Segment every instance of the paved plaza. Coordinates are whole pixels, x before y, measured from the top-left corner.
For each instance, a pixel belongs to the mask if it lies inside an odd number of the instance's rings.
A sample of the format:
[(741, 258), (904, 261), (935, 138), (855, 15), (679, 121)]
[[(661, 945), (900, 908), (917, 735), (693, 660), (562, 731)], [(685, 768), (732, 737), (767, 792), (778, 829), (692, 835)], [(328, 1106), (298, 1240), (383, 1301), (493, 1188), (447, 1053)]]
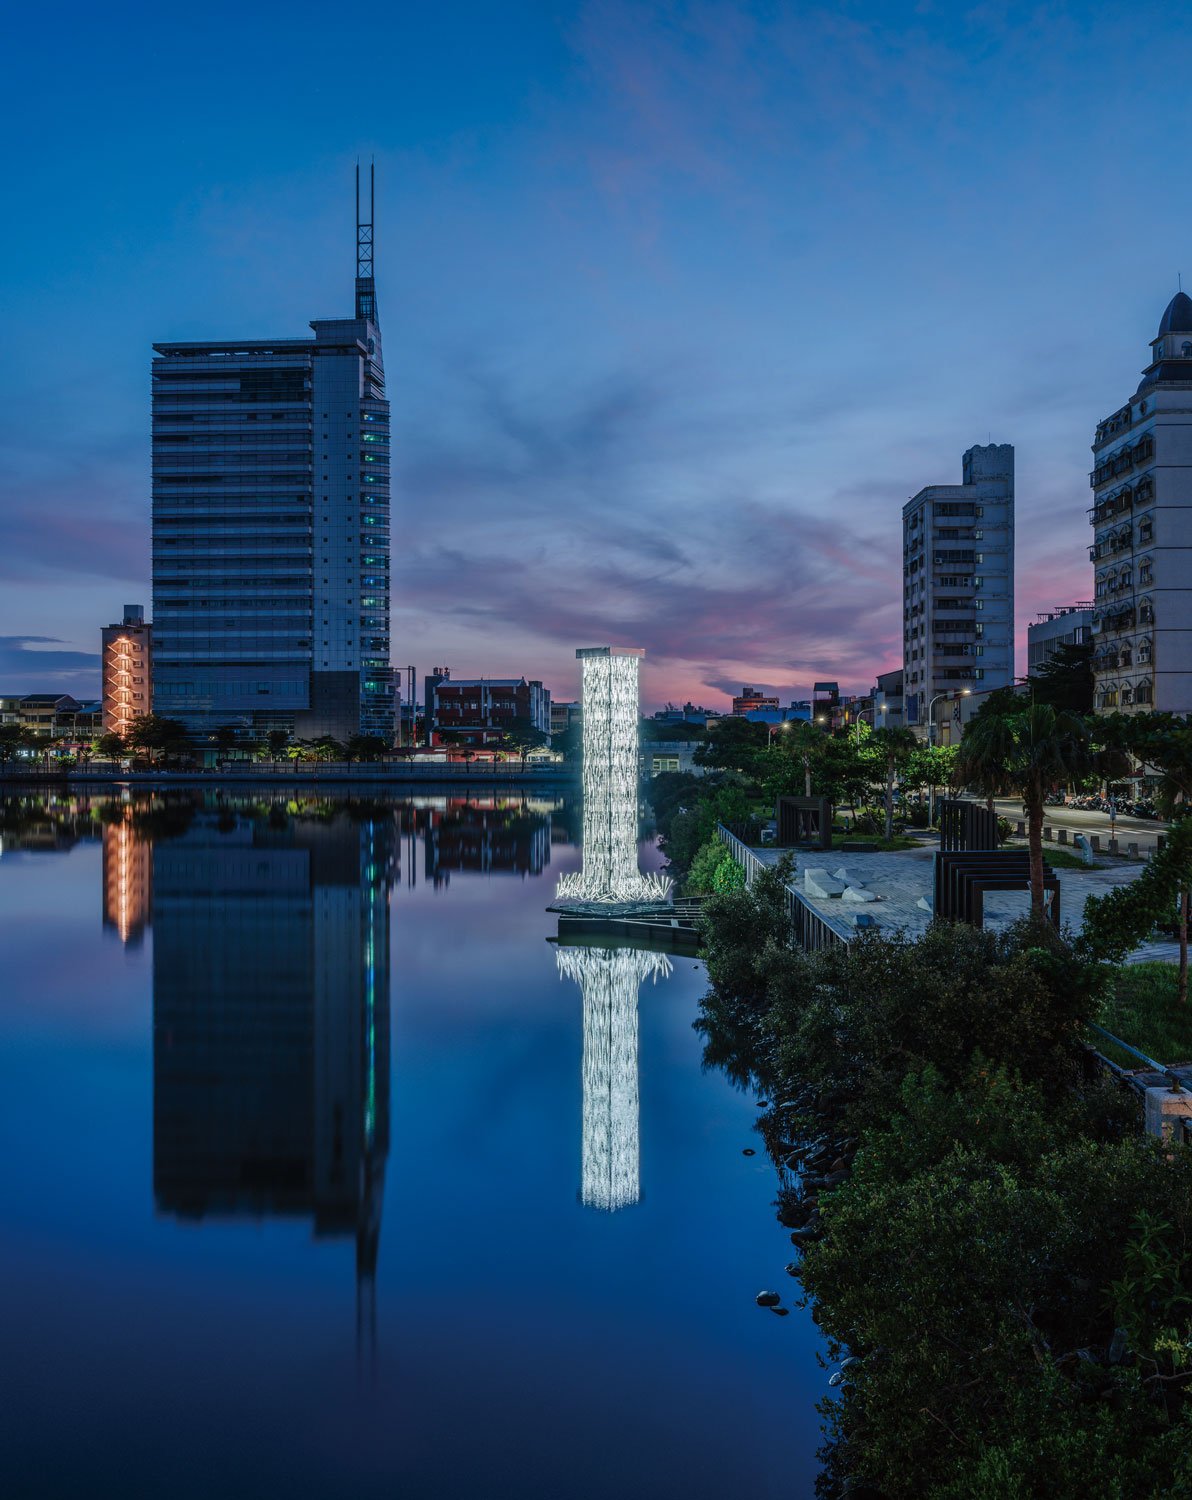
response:
[[(851, 913), (862, 912), (874, 918), (880, 930), (921, 936), (931, 920), (931, 912), (918, 905), (921, 898), (931, 902), (934, 846), (891, 853), (840, 853), (832, 851), (797, 851), (794, 884), (807, 901), (835, 924), (851, 925)], [(1145, 867), (1143, 862), (1114, 861), (1094, 868), (1055, 870), (1061, 888), (1061, 916), (1064, 927), (1079, 931), (1087, 897), (1103, 894), (1134, 879)], [(850, 883), (868, 888), (877, 899), (864, 905), (845, 904), (837, 897), (821, 899), (808, 895), (802, 873), (809, 868), (826, 869), (830, 875), (843, 867)], [(997, 930), (1028, 914), (1029, 894), (1024, 892), (988, 892), (984, 899), (985, 926)], [(1127, 961), (1175, 961), (1179, 952), (1173, 940), (1144, 944)], [(766, 864), (775, 864), (785, 851), (760, 847), (753, 852)]]

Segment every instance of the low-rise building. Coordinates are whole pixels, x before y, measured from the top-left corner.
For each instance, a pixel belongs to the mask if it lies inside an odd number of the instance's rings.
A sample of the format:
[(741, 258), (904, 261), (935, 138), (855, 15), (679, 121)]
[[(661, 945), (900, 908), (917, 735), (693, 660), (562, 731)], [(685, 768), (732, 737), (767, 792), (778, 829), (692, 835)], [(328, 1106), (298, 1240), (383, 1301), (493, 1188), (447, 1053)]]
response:
[(741, 694), (732, 697), (732, 716), (747, 717), (751, 712), (769, 710), (777, 711), (779, 707), (779, 700), (777, 696), (768, 696), (752, 686), (744, 685)]
[(425, 706), (428, 743), (432, 745), (455, 743), (482, 745), (498, 742), (518, 723), (527, 724), (548, 737), (551, 732), (551, 695), (539, 680), (515, 679), (451, 679), (449, 668), (436, 668), (425, 682)]
[(1083, 644), (1091, 640), (1093, 608), (1092, 602), (1078, 602), (1040, 613), (1028, 627), (1028, 675), (1035, 675), (1062, 647)]
[(0, 695), (0, 725), (18, 727), (33, 736), (49, 739), (69, 738), (82, 741), (98, 735), (102, 728), (102, 711), (99, 701), (79, 701), (69, 694), (48, 694)]
[(566, 733), (573, 728), (577, 728), (581, 722), (581, 705), (576, 701), (557, 701), (552, 699), (550, 705), (550, 732), (552, 737)]

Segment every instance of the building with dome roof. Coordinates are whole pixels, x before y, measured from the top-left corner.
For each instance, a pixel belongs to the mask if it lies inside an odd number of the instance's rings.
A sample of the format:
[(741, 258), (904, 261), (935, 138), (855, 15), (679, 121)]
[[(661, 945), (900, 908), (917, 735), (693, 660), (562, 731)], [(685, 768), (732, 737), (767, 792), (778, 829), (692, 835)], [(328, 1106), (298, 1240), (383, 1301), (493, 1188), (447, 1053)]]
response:
[(1092, 626), (1094, 647), (1095, 705), (1099, 712), (1160, 710), (1183, 714), (1192, 712), (1192, 298), (1180, 291), (1169, 302), (1151, 344), (1152, 358), (1136, 391), (1127, 404), (1098, 425), (1093, 446), (1094, 466), (1089, 478), (1094, 494), (1089, 516), (1094, 533), (1090, 554), (1095, 576)]

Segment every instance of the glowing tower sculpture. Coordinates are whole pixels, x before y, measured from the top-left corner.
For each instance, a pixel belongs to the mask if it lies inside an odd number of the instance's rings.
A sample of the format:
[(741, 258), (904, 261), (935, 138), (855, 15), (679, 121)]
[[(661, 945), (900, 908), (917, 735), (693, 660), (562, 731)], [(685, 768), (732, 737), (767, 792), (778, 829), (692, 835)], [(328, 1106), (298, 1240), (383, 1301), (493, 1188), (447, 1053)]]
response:
[(665, 954), (638, 950), (579, 946), (555, 949), (559, 974), (579, 984), (583, 998), (583, 1095), (581, 1201), (587, 1206), (610, 1212), (635, 1204), (640, 1196), (640, 1172), (637, 1003), (639, 987), (645, 978), (667, 978), (672, 966)]
[(582, 769), (583, 815), (581, 871), (560, 877), (557, 898), (582, 902), (607, 903), (651, 902), (665, 899), (671, 886), (668, 878), (640, 872), (637, 859), (639, 750), (639, 667), (643, 649), (602, 647), (577, 650), (582, 666)]

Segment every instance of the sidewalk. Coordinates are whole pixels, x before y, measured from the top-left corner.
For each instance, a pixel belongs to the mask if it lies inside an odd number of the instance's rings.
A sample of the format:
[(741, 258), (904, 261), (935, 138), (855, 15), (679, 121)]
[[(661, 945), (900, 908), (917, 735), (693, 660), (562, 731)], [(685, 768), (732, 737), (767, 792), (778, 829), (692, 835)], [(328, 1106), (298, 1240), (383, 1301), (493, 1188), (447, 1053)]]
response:
[[(916, 904), (920, 898), (931, 901), (933, 847), (889, 853), (846, 854), (830, 851), (797, 851), (795, 883), (803, 897), (816, 909), (837, 920), (859, 910), (874, 918), (882, 932), (892, 933), (901, 931), (913, 937), (922, 935), (931, 921), (931, 913)], [(1146, 865), (1124, 862), (1101, 868), (1056, 870), (1061, 890), (1061, 913), (1064, 926), (1078, 932), (1087, 899), (1132, 882)], [(852, 882), (869, 888), (878, 899), (862, 906), (846, 906), (837, 898), (819, 899), (807, 895), (801, 872), (814, 867), (827, 868), (830, 874), (843, 866)], [(1029, 913), (1028, 892), (989, 892), (984, 899), (985, 926), (997, 931)], [(1159, 961), (1175, 962), (1179, 954), (1176, 942), (1170, 940), (1146, 944), (1129, 956), (1128, 962)], [(760, 862), (775, 865), (785, 851), (766, 847), (753, 850)]]

